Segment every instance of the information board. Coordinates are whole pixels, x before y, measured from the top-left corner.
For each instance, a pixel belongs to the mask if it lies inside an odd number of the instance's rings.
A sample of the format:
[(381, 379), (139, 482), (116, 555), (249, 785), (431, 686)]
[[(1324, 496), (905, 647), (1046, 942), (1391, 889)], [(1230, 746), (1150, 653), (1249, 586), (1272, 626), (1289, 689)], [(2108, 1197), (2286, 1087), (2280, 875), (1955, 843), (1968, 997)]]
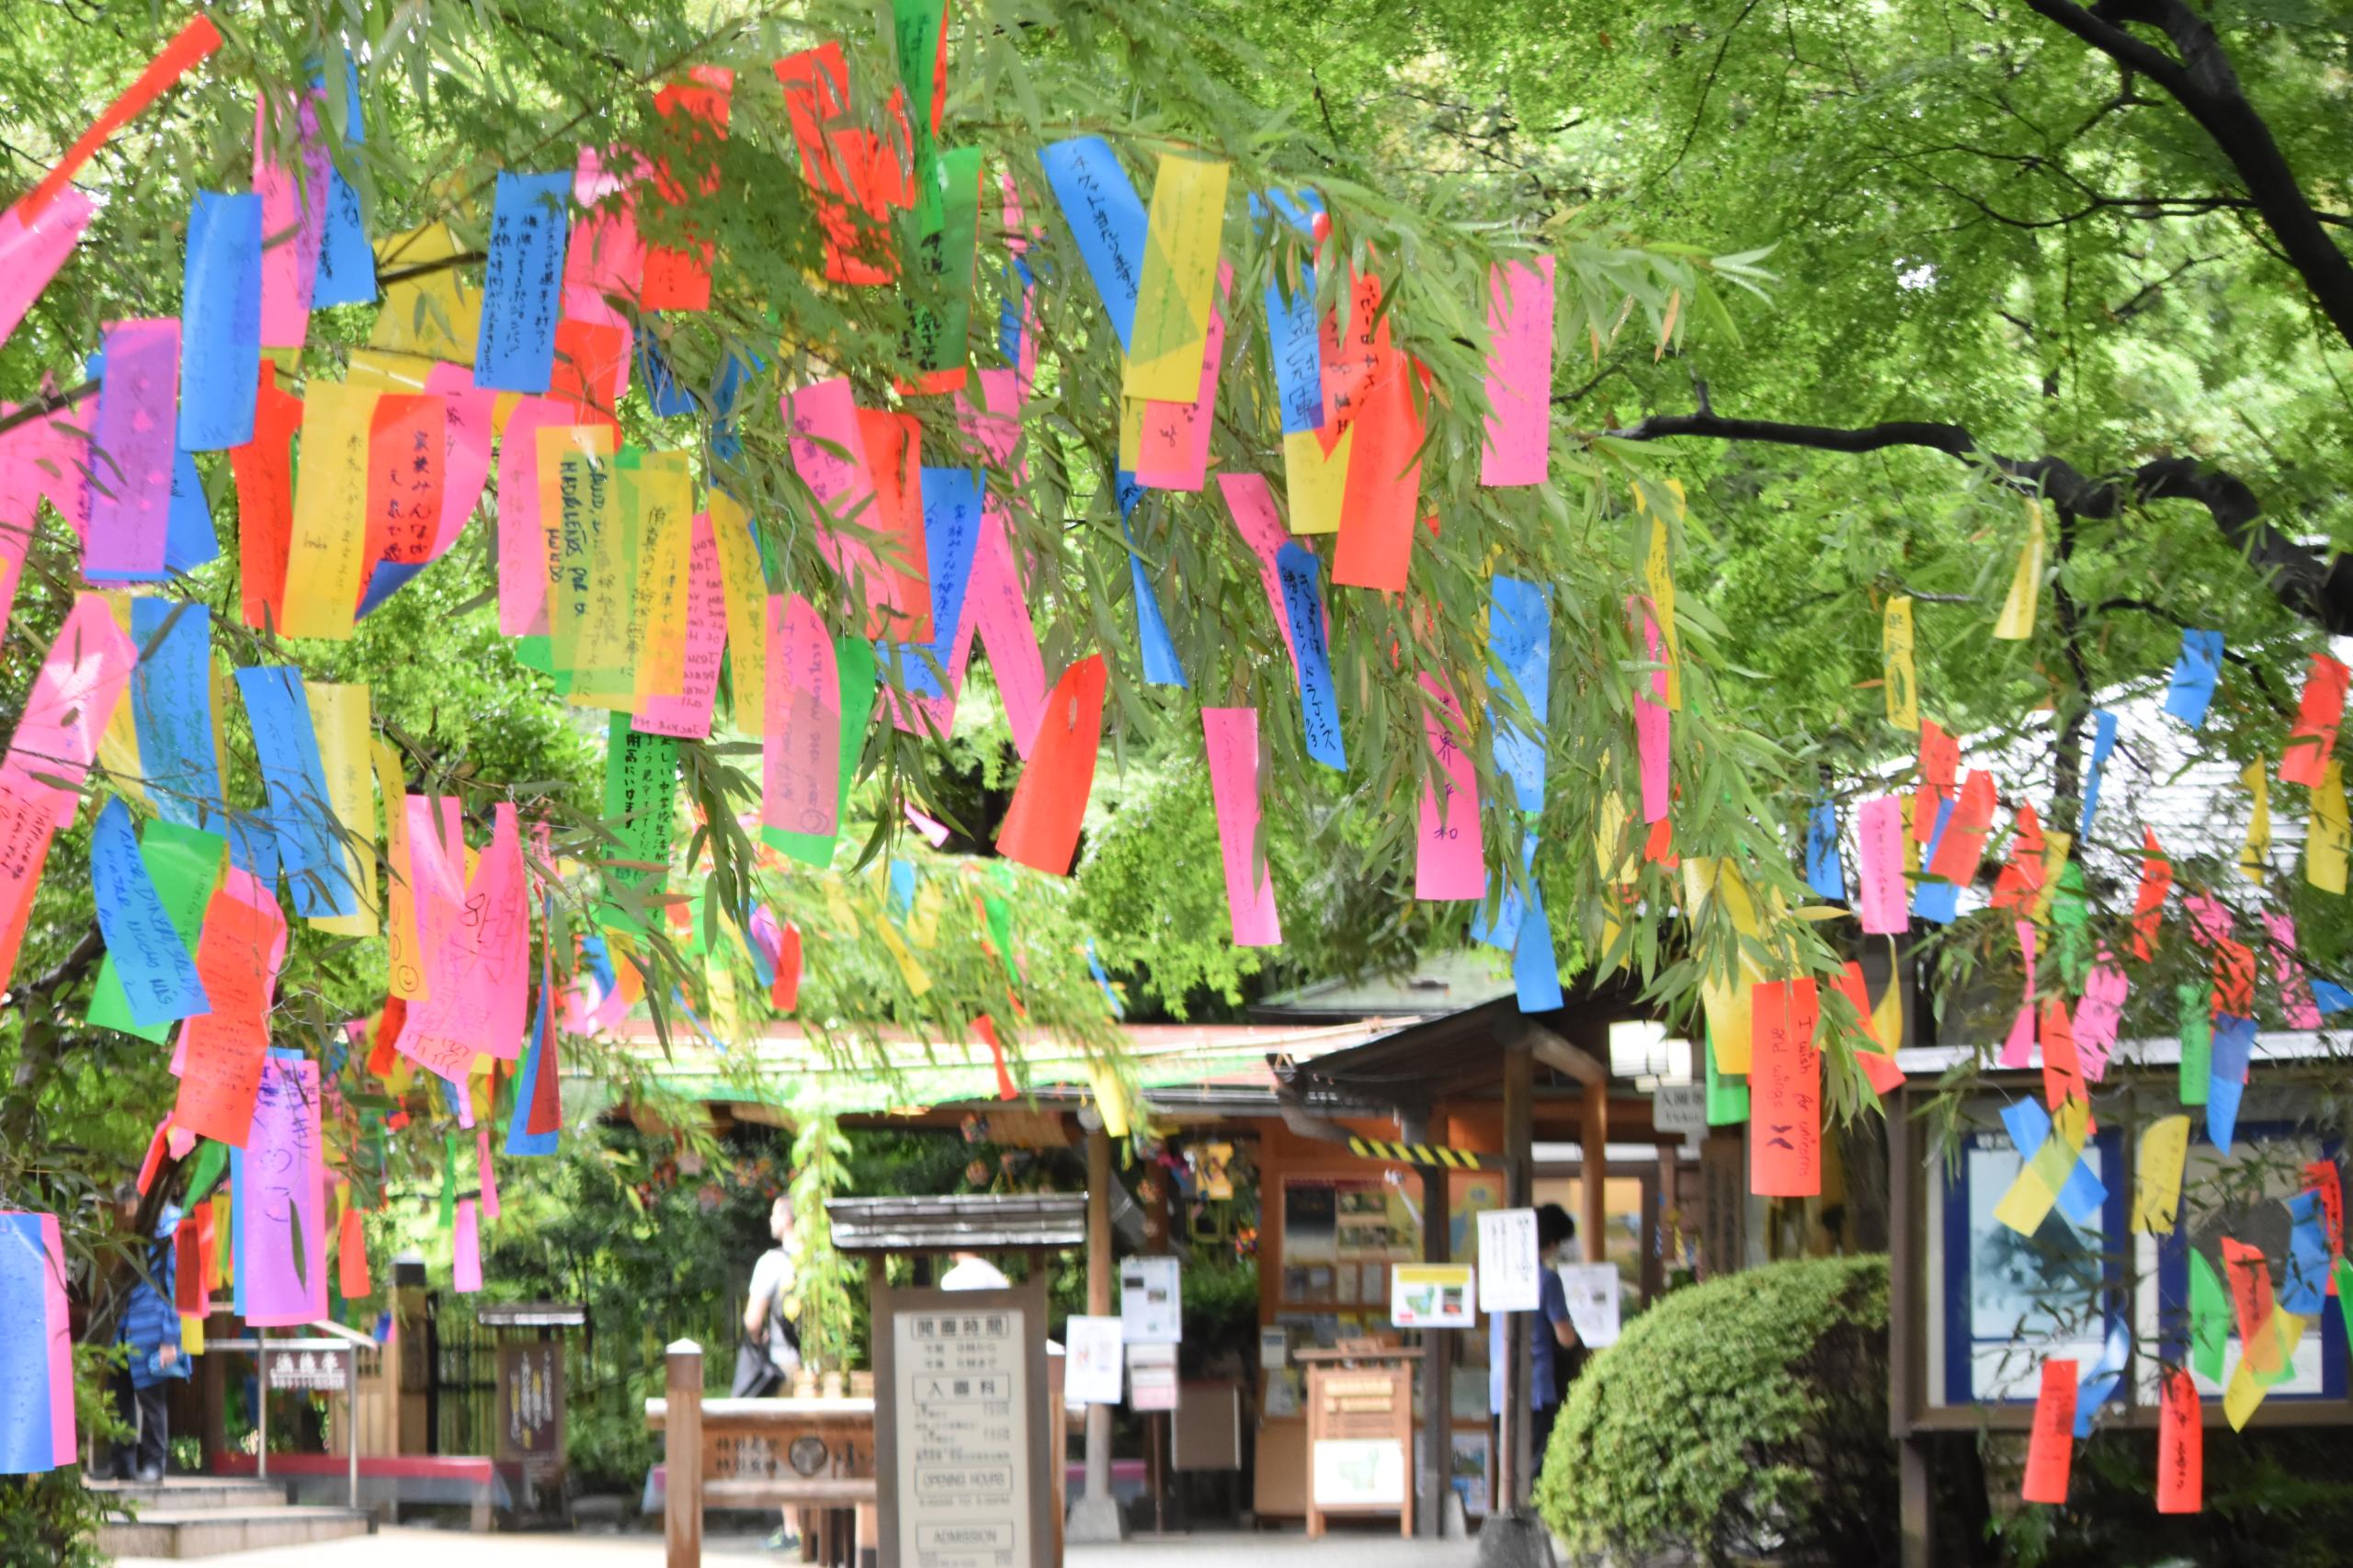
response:
[(908, 1568), (1045, 1568), (1052, 1553), (1043, 1285), (984, 1291), (878, 1290), (873, 1314), (889, 1331), (877, 1334), (877, 1408), (889, 1413), (876, 1431), (877, 1471), (884, 1481), (881, 1504), (883, 1560)]

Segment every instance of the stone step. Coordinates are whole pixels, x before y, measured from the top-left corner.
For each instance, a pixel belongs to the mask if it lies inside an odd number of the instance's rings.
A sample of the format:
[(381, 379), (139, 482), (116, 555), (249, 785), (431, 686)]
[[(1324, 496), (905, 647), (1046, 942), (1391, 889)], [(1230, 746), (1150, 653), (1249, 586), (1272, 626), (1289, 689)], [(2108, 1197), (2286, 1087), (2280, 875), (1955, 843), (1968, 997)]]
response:
[(307, 1544), (372, 1533), (375, 1522), (369, 1512), (341, 1507), (289, 1506), (282, 1502), (260, 1506), (202, 1508), (160, 1506), (142, 1508), (137, 1520), (114, 1520), (100, 1528), (99, 1548), (113, 1557), (193, 1559), (266, 1548)]
[(281, 1483), (228, 1477), (174, 1475), (158, 1483), (129, 1482), (89, 1482), (88, 1489), (113, 1502), (134, 1504), (143, 1512), (165, 1506), (182, 1510), (232, 1508), (252, 1511), (285, 1505), (289, 1500), (288, 1488)]

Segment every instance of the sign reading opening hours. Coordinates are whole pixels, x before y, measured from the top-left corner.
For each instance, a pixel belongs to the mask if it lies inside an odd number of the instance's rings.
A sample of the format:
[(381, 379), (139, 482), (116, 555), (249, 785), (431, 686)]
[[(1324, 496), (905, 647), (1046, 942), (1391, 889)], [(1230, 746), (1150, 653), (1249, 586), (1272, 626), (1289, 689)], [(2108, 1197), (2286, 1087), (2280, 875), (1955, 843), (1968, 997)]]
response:
[(909, 1568), (1042, 1568), (1051, 1551), (1049, 1476), (1036, 1440), (1044, 1433), (1043, 1301), (1032, 1288), (977, 1292), (885, 1291), (878, 1293), (877, 1314), (890, 1323), (887, 1358), (878, 1357), (878, 1382), (887, 1417), (876, 1433), (880, 1473), (887, 1478), (882, 1498), (885, 1558)]

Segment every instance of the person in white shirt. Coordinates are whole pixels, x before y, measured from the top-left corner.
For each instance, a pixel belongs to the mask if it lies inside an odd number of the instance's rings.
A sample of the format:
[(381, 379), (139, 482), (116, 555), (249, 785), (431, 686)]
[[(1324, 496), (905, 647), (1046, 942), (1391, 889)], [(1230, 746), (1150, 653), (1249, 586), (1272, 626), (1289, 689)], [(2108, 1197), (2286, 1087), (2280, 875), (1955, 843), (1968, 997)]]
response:
[[(793, 1376), (802, 1367), (796, 1324), (801, 1304), (797, 1292), (797, 1240), (789, 1195), (779, 1194), (771, 1208), (770, 1231), (776, 1244), (756, 1262), (747, 1294), (733, 1392), (737, 1398), (766, 1398), (790, 1392)], [(768, 1538), (767, 1546), (779, 1551), (797, 1547), (800, 1538), (791, 1509), (786, 1509), (780, 1528)]]
[(1011, 1284), (1009, 1278), (990, 1262), (973, 1252), (959, 1252), (952, 1255), (953, 1264), (940, 1278), (938, 1288), (944, 1290), (959, 1291), (1007, 1289)]

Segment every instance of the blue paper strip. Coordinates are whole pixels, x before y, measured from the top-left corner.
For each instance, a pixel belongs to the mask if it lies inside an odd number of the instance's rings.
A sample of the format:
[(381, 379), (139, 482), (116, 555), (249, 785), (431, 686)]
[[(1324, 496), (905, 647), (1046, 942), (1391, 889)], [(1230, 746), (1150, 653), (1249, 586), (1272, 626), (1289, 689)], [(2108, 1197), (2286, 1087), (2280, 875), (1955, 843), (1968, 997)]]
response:
[(2098, 804), (2105, 762), (2115, 745), (2119, 720), (2113, 712), (2099, 710), (2094, 713), (2095, 730), (2091, 756), (2086, 771), (2079, 834), (2080, 842), (2090, 842)]
[(251, 194), (226, 194), (199, 190), (191, 206), (184, 266), (181, 378), (176, 444), (184, 450), (217, 450), (249, 443), (254, 437), (260, 356), (263, 215), (261, 198)]
[(920, 471), (933, 635), (928, 643), (875, 644), (878, 660), (886, 670), (895, 665), (904, 689), (910, 696), (929, 698), (948, 695), (945, 675), (950, 665), (977, 550), (978, 532), (984, 511), (985, 479), (968, 469), (925, 467)]
[(1124, 1018), (1124, 1005), (1108, 977), (1097, 952), (1094, 939), (1090, 936), (1086, 941), (1086, 954), (1091, 973), (1101, 990), (1114, 1018)]
[(916, 868), (912, 861), (893, 858), (890, 863), (891, 910), (903, 918), (912, 911), (916, 887)]
[(544, 1047), (551, 1035), (552, 986), (544, 965), (530, 1035), (516, 1082), (516, 1091), (509, 1119), (504, 1152), (510, 1156), (544, 1156), (557, 1153), (559, 1132), (554, 1129), (536, 1135), (528, 1131), (535, 1087), (543, 1064)]
[(1523, 1013), (1552, 1011), (1563, 1006), (1557, 954), (1541, 894), (1531, 875), (1529, 903), (1514, 949), (1514, 978), (1518, 1006)]
[(1535, 721), (1532, 734), (1504, 720), (1492, 699), (1489, 706), (1495, 718), (1493, 744), (1496, 770), (1511, 780), (1518, 810), (1541, 812), (1545, 803), (1550, 689), (1550, 589), (1499, 574), (1491, 581), (1488, 687), (1500, 691), (1508, 676)]
[(0, 1322), (10, 1326), (0, 1337), (0, 1474), (45, 1473), (56, 1468), (50, 1372), (51, 1334), (65, 1327), (48, 1323), (47, 1271), (51, 1266), (41, 1233), (41, 1214), (31, 1212), (0, 1213)]
[(131, 601), (131, 631), (140, 659), (131, 675), (130, 693), (142, 772), (149, 799), (161, 817), (174, 824), (216, 833), (223, 831), (222, 786), (214, 743), (214, 717), (210, 681), (210, 611), (205, 604), (142, 597)]
[(651, 410), (657, 417), (684, 417), (697, 412), (696, 401), (677, 383), (657, 334), (649, 329), (637, 334), (636, 347), (642, 382)]
[(1014, 255), (1008, 259), (1019, 287), (1010, 291), (1000, 302), (998, 324), (998, 347), (1000, 355), (1008, 365), (1018, 367), (1021, 361), (1021, 340), (1023, 326), (1022, 300), (1035, 285), (1035, 276), (1021, 255)]
[[(1949, 924), (1957, 917), (1957, 903), (1960, 889), (1955, 883), (1927, 876), (1924, 870), (1914, 895), (1914, 913), (1916, 917), (1938, 924)], [(1955, 800), (1941, 800), (1939, 803), (1934, 832), (1922, 858), (1923, 868), (1933, 862), (1955, 807)]]
[(1120, 471), (1115, 478), (1122, 534), (1127, 550), (1142, 651), (1143, 674), (1148, 684), (1186, 687), (1188, 684), (1143, 563), (1135, 548), (1129, 519), (1142, 492), (1128, 471)]
[(1826, 800), (1817, 802), (1809, 816), (1806, 842), (1807, 881), (1812, 891), (1819, 897), (1834, 903), (1847, 898), (1836, 808)]
[(2131, 1335), (2121, 1321), (2109, 1324), (2100, 1358), (2079, 1381), (2074, 1437), (2078, 1440), (2089, 1439), (2098, 1411), (2116, 1392), (2129, 1359), (2131, 1348)]
[(1147, 212), (1111, 147), (1098, 136), (1081, 136), (1040, 148), (1040, 157), (1050, 184), (1124, 352), (1130, 346), (1138, 296), (1147, 226)]
[(270, 817), (282, 870), (290, 881), (296, 911), (305, 918), (357, 913), (357, 892), (346, 875), (315, 734), (301, 676), (284, 666), (256, 666), (237, 670), (236, 679), (245, 705), (270, 804)]
[(2040, 1103), (2031, 1098), (2020, 1098), (2003, 1107), (1999, 1114), (2015, 1150), (2022, 1161), (2030, 1162), (2049, 1135), (2052, 1124), (2048, 1114)]
[(329, 166), (320, 250), (313, 280), (313, 308), (374, 302), (379, 295), (374, 252), (366, 231), (358, 193), (331, 163)]
[(2353, 1008), (2353, 993), (2332, 982), (2313, 976), (2310, 983), (2313, 997), (2317, 1010), (2325, 1016)]
[(567, 232), (566, 202), (574, 177), (568, 172), (534, 175), (498, 174), (483, 277), (475, 385), (479, 387), (538, 394), (546, 393), (551, 384)]
[(1280, 546), (1277, 564), (1287, 616), (1298, 661), (1305, 747), (1311, 758), (1345, 773), (1347, 766), (1334, 678), (1327, 650), (1317, 559), (1311, 551), (1294, 540)]
[(2206, 1112), (2208, 1139), (2222, 1154), (2231, 1153), (2236, 1121), (2256, 1036), (2256, 1020), (2224, 1015), (2214, 1018), (2210, 1058), (2209, 1100)]
[(2173, 671), (2164, 710), (2195, 728), (2202, 726), (2217, 683), (2224, 640), (2220, 631), (2184, 630), (2180, 655)]
[(2086, 1158), (2079, 1156), (2055, 1199), (2055, 1206), (2073, 1223), (2079, 1227), (2095, 1226), (2107, 1198), (2107, 1190)]
[[(1492, 864), (1485, 870), (1485, 885), (1481, 901), (1473, 913), (1469, 934), (1473, 941), (1507, 951), (1516, 951), (1527, 914), (1527, 904), (1518, 885), (1500, 875)], [(1532, 832), (1523, 838), (1523, 874), (1532, 867), (1537, 838)], [(1491, 906), (1495, 912), (1491, 918), (1488, 913)]]
[[(1302, 259), (1298, 265), (1296, 279), (1287, 288), (1279, 262), (1265, 291), (1265, 303), (1282, 429), (1285, 434), (1311, 433), (1323, 424), (1322, 345), (1314, 311), (1316, 279), (1313, 264)], [(1269, 202), (1263, 204), (1256, 194), (1250, 199), (1253, 219), (1261, 217), (1269, 205), (1303, 235), (1313, 236), (1314, 216), (1324, 211), (1320, 197), (1313, 189), (1302, 189), (1293, 197), (1278, 189), (1268, 193)]]
[(2306, 1190), (2286, 1203), (2291, 1222), (2288, 1257), (2277, 1304), (2281, 1309), (2304, 1317), (2318, 1317), (2323, 1310), (2332, 1262), (2325, 1230), (2321, 1197), (2317, 1190)]
[(91, 847), (91, 871), (97, 917), (108, 955), (114, 960), (133, 1020), (143, 1028), (210, 1012), (210, 1005), (192, 957), (168, 917), (142, 858), (130, 812), (119, 798), (109, 799), (94, 827)]
[(219, 558), (221, 551), (208, 497), (191, 455), (183, 449), (176, 451), (166, 528), (165, 562), (167, 574), (182, 575)]

